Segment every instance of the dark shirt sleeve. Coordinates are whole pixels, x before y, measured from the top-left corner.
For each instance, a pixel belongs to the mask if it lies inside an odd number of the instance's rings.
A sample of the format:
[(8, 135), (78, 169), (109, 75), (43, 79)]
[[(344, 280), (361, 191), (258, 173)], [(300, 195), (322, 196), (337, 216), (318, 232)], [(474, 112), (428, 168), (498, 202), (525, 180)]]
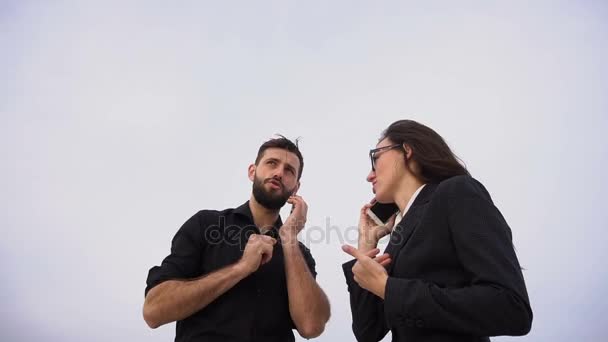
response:
[(352, 269), (356, 262), (356, 259), (347, 262), (342, 265), (343, 270), (346, 280), (350, 298), (350, 304), (352, 316), (352, 329), (357, 341), (361, 342), (366, 341), (380, 341), (387, 333), (389, 329), (384, 318), (384, 302), (381, 298), (362, 288), (354, 281), (354, 277)]
[(466, 286), (458, 288), (443, 288), (419, 279), (408, 279), (389, 277), (385, 290), (385, 314), (390, 326), (404, 320), (406, 317), (415, 319), (416, 327), (484, 336), (509, 335), (524, 335), (530, 331), (532, 319), (532, 314), (520, 266), (513, 248), (510, 229), (483, 186), (470, 177), (460, 177), (441, 192), (435, 195), (446, 196), (442, 199), (448, 214), (448, 223), (457, 255), (465, 271), (471, 274), (471, 282)]
[(199, 212), (185, 222), (175, 235), (172, 241), (170, 254), (163, 260), (161, 265), (152, 267), (149, 271), (147, 279), (147, 285), (145, 291), (146, 296), (151, 288), (167, 280), (174, 279), (187, 279), (199, 276), (201, 257), (203, 245), (201, 218), (203, 212)]
[(316, 263), (311, 253), (309, 248), (306, 247), (303, 243), (299, 242), (299, 244), (302, 254), (311, 273), (314, 279), (315, 277), (315, 280), (317, 275), (316, 268)]

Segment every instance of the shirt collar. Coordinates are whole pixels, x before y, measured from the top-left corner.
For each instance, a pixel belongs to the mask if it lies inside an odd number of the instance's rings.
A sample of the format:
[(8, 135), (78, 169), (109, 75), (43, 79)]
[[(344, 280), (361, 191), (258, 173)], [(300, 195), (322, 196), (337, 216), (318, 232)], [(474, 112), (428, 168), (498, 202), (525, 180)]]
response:
[(414, 193), (409, 200), (404, 210), (401, 214), (403, 217), (407, 213), (410, 208), (421, 191), (425, 186), (427, 184), (422, 184)]
[[(241, 215), (248, 218), (252, 223), (254, 223), (253, 216), (249, 205), (249, 201), (246, 201), (245, 203), (238, 207), (234, 209), (233, 213)], [(283, 224), (280, 216), (280, 214), (275, 222), (274, 222), (272, 230), (271, 230), (265, 233), (269, 235), (273, 236), (274, 237), (278, 236), (278, 231)]]

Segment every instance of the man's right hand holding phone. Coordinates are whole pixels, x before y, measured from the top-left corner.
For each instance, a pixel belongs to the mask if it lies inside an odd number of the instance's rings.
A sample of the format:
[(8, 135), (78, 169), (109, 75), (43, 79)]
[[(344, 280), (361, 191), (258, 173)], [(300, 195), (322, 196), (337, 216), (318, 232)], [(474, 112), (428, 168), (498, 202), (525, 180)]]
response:
[(360, 211), (359, 226), (358, 248), (360, 251), (365, 253), (376, 248), (378, 243), (381, 238), (387, 235), (392, 231), (396, 217), (396, 213), (387, 221), (386, 225), (378, 225), (371, 219), (367, 213), (368, 209), (372, 207), (375, 201), (372, 202), (364, 205)]

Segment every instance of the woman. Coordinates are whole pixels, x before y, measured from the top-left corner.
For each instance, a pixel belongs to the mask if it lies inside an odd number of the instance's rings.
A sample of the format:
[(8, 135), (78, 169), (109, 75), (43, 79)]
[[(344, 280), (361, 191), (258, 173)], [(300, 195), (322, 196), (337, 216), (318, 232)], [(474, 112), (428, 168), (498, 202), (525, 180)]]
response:
[[(371, 203), (364, 206), (360, 213), (358, 248), (343, 246), (343, 250), (356, 258), (343, 266), (349, 290), (354, 333), (358, 341), (380, 341), (390, 329), (394, 341), (489, 341), (488, 336), (505, 335), (526, 335), (531, 329), (532, 313), (521, 269), (513, 248), (510, 228), (481, 183), (472, 178), (454, 155), (441, 136), (426, 126), (410, 120), (401, 120), (390, 125), (384, 132), (376, 148), (370, 151), (372, 169), (367, 178), (368, 182), (372, 183), (376, 201), (383, 203), (396, 203), (403, 218), (394, 228), (375, 225), (366, 213)], [(390, 232), (391, 236), (384, 254), (378, 256), (377, 241)]]

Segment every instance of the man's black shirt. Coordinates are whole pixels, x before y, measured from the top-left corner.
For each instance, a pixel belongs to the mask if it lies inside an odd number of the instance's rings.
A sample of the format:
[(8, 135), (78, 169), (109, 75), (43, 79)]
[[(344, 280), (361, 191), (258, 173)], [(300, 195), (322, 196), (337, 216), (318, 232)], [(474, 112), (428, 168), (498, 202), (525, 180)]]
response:
[[(289, 312), (286, 278), (283, 251), (279, 241), (273, 249), (272, 259), (201, 310), (176, 323), (176, 341), (294, 341), (294, 336), (292, 331), (295, 327)], [(148, 275), (145, 293), (161, 282), (172, 279), (185, 280), (196, 278), (237, 262), (241, 257), (249, 236), (254, 233), (259, 234), (259, 229), (255, 226), (248, 202), (235, 209), (227, 209), (223, 211), (201, 210), (184, 223), (172, 240), (171, 253), (163, 260), (162, 264), (151, 268)], [(300, 248), (313, 276), (316, 277), (315, 262), (308, 249), (300, 242)], [(278, 239), (278, 231), (282, 225), (280, 216), (272, 229), (265, 233)]]

